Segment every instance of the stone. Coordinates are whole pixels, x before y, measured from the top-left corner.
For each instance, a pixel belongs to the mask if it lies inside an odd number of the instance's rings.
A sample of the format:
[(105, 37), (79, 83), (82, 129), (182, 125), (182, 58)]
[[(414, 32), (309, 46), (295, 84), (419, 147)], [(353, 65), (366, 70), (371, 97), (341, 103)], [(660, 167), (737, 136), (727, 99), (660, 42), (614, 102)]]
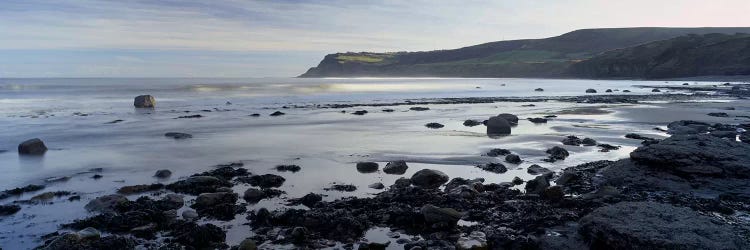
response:
[(750, 244), (732, 231), (732, 227), (724, 222), (718, 222), (710, 217), (700, 214), (689, 208), (654, 202), (621, 202), (616, 204), (599, 208), (585, 216), (579, 221), (581, 234), (589, 240), (592, 249), (604, 248), (609, 249), (748, 249)]
[(489, 249), (488, 246), (486, 236), (484, 232), (478, 231), (472, 231), (469, 235), (463, 236), (459, 238), (456, 244), (457, 245), (457, 249), (462, 250), (478, 250)]
[(727, 140), (704, 134), (696, 135), (674, 135), (657, 143), (639, 147), (630, 154), (631, 159), (635, 162), (683, 174), (710, 176), (722, 175), (737, 178), (750, 178), (750, 156), (750, 145), (732, 140)]
[(12, 204), (8, 204), (6, 205), (0, 205), (0, 216), (6, 216), (14, 214), (21, 210), (21, 207), (18, 205)]
[(550, 185), (548, 180), (546, 176), (545, 175), (541, 175), (531, 180), (527, 181), (525, 188), (524, 188), (528, 194), (537, 194), (541, 195)]
[(178, 132), (168, 132), (163, 135), (166, 137), (172, 138), (177, 140), (188, 139), (194, 137), (190, 134)]
[(489, 163), (485, 164), (479, 165), (477, 167), (482, 169), (483, 170), (495, 173), (504, 173), (508, 170), (506, 166), (500, 163)]
[(156, 104), (155, 98), (153, 96), (149, 95), (141, 95), (134, 98), (134, 106), (137, 108), (154, 108)]
[(487, 134), (491, 136), (500, 135), (507, 135), (511, 134), (511, 124), (505, 119), (501, 117), (495, 116), (497, 117), (491, 117), (487, 122)]
[(582, 145), (585, 146), (597, 146), (597, 141), (593, 139), (589, 138), (584, 138), (581, 142)]
[(496, 148), (493, 149), (492, 149), (485, 155), (492, 157), (504, 156), (510, 154), (512, 152), (506, 149)]
[(527, 170), (527, 173), (534, 175), (547, 174), (552, 172), (552, 171), (546, 168), (540, 166), (536, 164), (532, 164), (534, 165), (529, 166)]
[(367, 187), (374, 189), (381, 189), (385, 188), (384, 184), (380, 182), (375, 183), (371, 184)]
[(254, 240), (248, 238), (240, 242), (240, 243), (237, 249), (240, 250), (257, 250), (257, 248), (256, 244)]
[(430, 108), (426, 107), (410, 107), (409, 110), (416, 111), (423, 111), (430, 110)]
[(598, 92), (594, 89), (588, 89), (584, 92), (587, 93), (596, 93)]
[(297, 165), (278, 165), (274, 168), (278, 171), (281, 172), (291, 172), (295, 173), (301, 170), (301, 167)]
[(546, 188), (542, 193), (542, 197), (548, 200), (555, 201), (557, 201), (562, 200), (565, 194), (563, 188), (560, 186), (553, 186)]
[(511, 125), (515, 125), (519, 123), (518, 122), (519, 118), (515, 115), (507, 113), (503, 113), (496, 116), (504, 119), (510, 123)]
[(533, 123), (538, 124), (543, 123), (547, 123), (548, 121), (547, 119), (543, 118), (527, 118), (527, 120)]
[(234, 204), (238, 200), (238, 196), (236, 193), (222, 192), (216, 193), (204, 193), (199, 195), (195, 200), (195, 202), (192, 207), (199, 210), (203, 208), (209, 208), (216, 205), (224, 203), (229, 203)]
[(379, 168), (379, 164), (375, 162), (358, 162), (356, 165), (357, 171), (361, 173), (370, 173), (377, 172)]
[(307, 230), (303, 227), (295, 227), (290, 234), (290, 236), (293, 242), (297, 243), (301, 243), (304, 242), (307, 237)]
[(113, 194), (109, 195), (102, 196), (90, 201), (86, 206), (85, 204), (85, 209), (89, 211), (102, 212), (102, 213), (114, 211), (115, 207), (120, 204), (127, 203), (128, 199), (124, 196), (119, 194)]
[(576, 146), (580, 146), (582, 142), (582, 140), (575, 136), (571, 135), (566, 137), (561, 141), (564, 145)]
[(405, 173), (408, 168), (408, 166), (405, 161), (401, 160), (397, 160), (399, 161), (392, 161), (387, 163), (383, 170), (383, 172), (387, 174), (391, 174), (400, 175)]
[(476, 120), (474, 120), (468, 119), (470, 120), (465, 120), (463, 123), (464, 126), (471, 127), (477, 126), (482, 124), (482, 123)]
[(655, 88), (654, 89), (653, 88), (651, 92), (661, 92), (659, 89)]
[(430, 189), (438, 188), (449, 180), (449, 178), (446, 174), (442, 172), (437, 170), (427, 169), (423, 169), (416, 172), (410, 179), (412, 184), (418, 187)]
[(514, 154), (510, 154), (505, 157), (505, 161), (509, 163), (516, 164), (520, 164), (522, 161), (520, 157), (518, 155)]
[(37, 138), (32, 138), (34, 139), (30, 139), (23, 142), (18, 145), (18, 153), (22, 155), (43, 155), (47, 150), (47, 148), (43, 141)]
[(270, 116), (280, 116), (285, 115), (285, 113), (278, 111), (276, 111), (272, 113), (271, 112)]
[(246, 201), (253, 202), (257, 202), (265, 198), (266, 198), (266, 194), (261, 190), (257, 188), (249, 188), (244, 192), (243, 197)]
[(263, 188), (279, 187), (282, 186), (286, 179), (282, 177), (277, 175), (271, 174), (265, 174), (263, 175), (258, 175), (250, 176), (248, 180), (248, 183), (253, 186), (257, 186)]
[(441, 208), (430, 204), (426, 204), (419, 210), (427, 223), (445, 223), (454, 226), (462, 218), (463, 214), (454, 209), (450, 208)]
[(537, 88), (533, 91), (542, 92), (545, 90), (542, 88)]
[(444, 125), (439, 123), (433, 122), (431, 123), (429, 123), (425, 124), (425, 127), (433, 129), (439, 129), (444, 127)]
[(562, 160), (566, 159), (569, 155), (569, 152), (565, 149), (561, 147), (557, 146), (554, 146), (554, 147), (547, 150), (546, 153), (550, 155), (549, 156), (548, 160), (552, 162), (556, 161), (557, 160)]
[(163, 169), (161, 170), (157, 170), (154, 175), (154, 177), (159, 178), (167, 178), (171, 176), (172, 174), (173, 173), (169, 170), (167, 169)]

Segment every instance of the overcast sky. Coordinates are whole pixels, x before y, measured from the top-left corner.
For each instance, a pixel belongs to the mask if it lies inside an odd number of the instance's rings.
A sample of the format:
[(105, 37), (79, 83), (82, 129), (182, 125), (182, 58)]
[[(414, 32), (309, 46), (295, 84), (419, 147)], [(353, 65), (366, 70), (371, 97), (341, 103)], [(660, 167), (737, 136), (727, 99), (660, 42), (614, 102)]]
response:
[(651, 26), (681, 27), (750, 26), (750, 0), (639, 0), (617, 1), (589, 0), (512, 0), (502, 1), (458, 0), (361, 1), (349, 0), (318, 1), (300, 0), (255, 1), (245, 0), (115, 0), (109, 1), (77, 0), (0, 0), (0, 77), (239, 77), (296, 76), (318, 63), (325, 54), (349, 51), (405, 51), (455, 48), (499, 40), (548, 37), (583, 28)]

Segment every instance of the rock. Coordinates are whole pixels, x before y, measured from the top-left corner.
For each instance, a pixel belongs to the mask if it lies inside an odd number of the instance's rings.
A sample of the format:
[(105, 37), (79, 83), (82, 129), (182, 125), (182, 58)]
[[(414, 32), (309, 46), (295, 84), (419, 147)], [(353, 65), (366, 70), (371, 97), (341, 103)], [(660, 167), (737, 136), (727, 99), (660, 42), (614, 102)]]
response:
[(495, 116), (497, 117), (491, 117), (487, 122), (487, 134), (491, 136), (498, 135), (507, 135), (511, 134), (511, 124), (505, 119), (501, 117)]
[(536, 124), (543, 123), (547, 123), (548, 120), (544, 118), (527, 118), (527, 120), (531, 122)]
[(467, 186), (471, 188), (476, 191), (483, 191), (484, 188), (483, 183), (485, 180), (482, 178), (478, 178), (470, 180), (465, 179), (460, 177), (456, 177), (446, 184), (445, 187), (444, 191), (448, 192), (460, 186)]
[(172, 235), (175, 235), (173, 241), (183, 245), (192, 247), (194, 249), (224, 249), (229, 247), (224, 244), (226, 237), (226, 233), (220, 228), (210, 223), (199, 225), (194, 222), (184, 222), (174, 226), (175, 229)]
[(213, 176), (205, 176), (201, 175), (199, 176), (192, 176), (184, 180), (178, 181), (174, 183), (166, 185), (166, 188), (175, 192), (184, 193), (195, 195), (198, 195), (202, 193), (212, 192), (216, 192), (218, 188), (225, 187), (229, 187), (232, 185), (226, 181)]
[(552, 173), (552, 171), (546, 168), (540, 166), (536, 164), (532, 164), (534, 165), (529, 166), (527, 170), (527, 173), (534, 175), (547, 174)]
[(621, 92), (625, 93), (629, 93), (632, 91), (628, 90), (624, 90)]
[(537, 194), (541, 195), (550, 185), (548, 180), (546, 176), (544, 175), (540, 175), (542, 176), (537, 176), (535, 179), (527, 181), (525, 187), (526, 193), (531, 194)]
[(290, 205), (297, 205), (301, 204), (306, 206), (309, 207), (314, 207), (315, 204), (321, 201), (322, 201), (322, 197), (320, 194), (310, 193), (300, 198), (290, 200)]
[(249, 116), (253, 117), (260, 117), (260, 114), (258, 113), (254, 113)]
[(393, 109), (382, 109), (381, 111), (383, 112), (390, 113), (396, 111)]
[(486, 163), (488, 164), (478, 165), (477, 167), (483, 170), (495, 173), (504, 173), (508, 171), (507, 167), (500, 163)]
[(43, 155), (47, 150), (47, 148), (43, 141), (37, 138), (33, 138), (35, 139), (30, 139), (25, 141), (18, 145), (18, 153), (22, 155)]
[(163, 170), (157, 170), (155, 174), (154, 173), (154, 177), (159, 178), (166, 178), (170, 177), (172, 173), (171, 171), (166, 169), (161, 169)]
[(667, 125), (668, 129), (668, 133), (675, 135), (680, 134), (695, 134), (708, 132), (708, 131), (711, 126), (709, 123), (687, 120), (678, 121), (672, 122)]
[(442, 172), (437, 170), (427, 169), (423, 169), (416, 172), (410, 179), (412, 184), (418, 187), (430, 189), (438, 188), (449, 180), (449, 178), (446, 174)]
[(411, 186), (412, 183), (410, 179), (402, 177), (401, 177), (394, 182), (394, 186), (397, 187), (407, 187)]
[(684, 83), (681, 85), (685, 86), (689, 85), (689, 83)]
[(201, 118), (205, 117), (199, 114), (195, 114), (197, 115), (193, 115), (181, 116), (177, 117), (177, 119), (187, 119), (197, 118)]
[(286, 179), (282, 177), (277, 175), (271, 174), (264, 174), (262, 175), (256, 175), (249, 177), (248, 182), (250, 185), (259, 187), (264, 188), (278, 187), (282, 186)]
[(124, 186), (118, 189), (116, 193), (127, 195), (129, 195), (141, 193), (160, 190), (164, 188), (164, 184), (157, 183), (155, 184), (144, 184), (138, 185)]
[(660, 169), (685, 174), (714, 176), (718, 175), (729, 176), (736, 178), (750, 178), (750, 156), (750, 144), (723, 139), (708, 135), (700, 134), (698, 135), (674, 135), (655, 144), (639, 147), (629, 155), (633, 161)]
[(164, 134), (165, 137), (169, 137), (171, 138), (180, 140), (181, 139), (188, 139), (194, 137), (190, 134), (178, 132), (169, 132)]
[(504, 156), (512, 153), (508, 150), (507, 149), (495, 148), (496, 149), (492, 149), (485, 155), (492, 157)]
[(301, 243), (305, 241), (307, 237), (307, 230), (303, 227), (294, 227), (290, 235), (293, 242), (297, 243)]
[(297, 165), (278, 165), (274, 168), (278, 171), (281, 172), (291, 172), (295, 173), (301, 170), (301, 167)]
[(96, 239), (100, 238), (101, 234), (97, 229), (90, 227), (88, 227), (84, 229), (77, 232), (78, 235), (80, 239)]
[(659, 89), (655, 88), (650, 91), (652, 92), (661, 92)]
[(750, 245), (733, 231), (729, 225), (724, 222), (718, 222), (710, 217), (702, 215), (688, 208), (674, 206), (667, 204), (651, 202), (623, 202), (599, 208), (580, 219), (580, 231), (590, 242), (592, 248), (606, 247), (608, 249), (747, 249)]
[(542, 88), (537, 88), (533, 91), (542, 92), (545, 90)]
[(357, 190), (356, 186), (349, 184), (334, 184), (329, 188), (323, 189), (329, 191), (331, 190), (345, 192), (352, 192)]
[(568, 136), (561, 141), (564, 145), (579, 146), (581, 145), (582, 141), (581, 139), (575, 136), (571, 135), (569, 136)]
[(426, 107), (410, 107), (409, 110), (416, 111), (423, 111), (430, 110), (430, 108)]
[(443, 224), (442, 227), (452, 227), (462, 218), (463, 214), (451, 208), (440, 208), (430, 204), (425, 204), (420, 210), (421, 214), (423, 215), (426, 222), (432, 224)]
[(149, 95), (141, 95), (134, 98), (134, 106), (137, 108), (154, 108), (156, 103), (155, 99), (153, 96)]
[(706, 114), (709, 116), (718, 117), (729, 117), (729, 114), (728, 114), (724, 112), (714, 112)]
[(370, 173), (377, 172), (379, 168), (379, 164), (374, 162), (358, 162), (356, 165), (357, 171), (361, 173)]
[(367, 187), (374, 189), (381, 189), (385, 188), (384, 184), (380, 182), (376, 182), (376, 183), (371, 184)]
[(463, 123), (464, 126), (471, 127), (477, 126), (482, 124), (482, 123), (476, 120), (471, 120), (472, 119), (468, 120), (465, 120)]
[(463, 236), (459, 238), (456, 244), (457, 245), (457, 249), (462, 250), (477, 250), (488, 249), (487, 241), (485, 233), (478, 231), (472, 231), (469, 235)]
[(515, 125), (519, 123), (518, 122), (519, 118), (515, 115), (507, 113), (503, 113), (496, 116), (504, 119), (510, 123), (511, 125)]
[(612, 89), (606, 89), (605, 92), (608, 93), (612, 93), (613, 92)]
[(509, 163), (516, 164), (520, 164), (522, 161), (520, 157), (518, 155), (514, 154), (510, 154), (505, 157), (505, 161)]
[(238, 196), (236, 193), (224, 192), (219, 192), (217, 193), (204, 193), (199, 195), (195, 200), (195, 203), (191, 207), (195, 208), (200, 211), (202, 209), (208, 208), (224, 203), (229, 203), (234, 204), (238, 200)]
[(550, 155), (548, 161), (555, 162), (553, 161), (559, 160), (563, 160), (569, 156), (569, 152), (563, 148), (558, 146), (554, 146), (554, 147), (547, 150), (546, 153)]
[(360, 110), (358, 111), (352, 112), (353, 115), (364, 115), (368, 113), (368, 111), (366, 110)]
[(425, 124), (425, 127), (433, 129), (437, 129), (445, 127), (444, 126), (443, 124), (432, 122), (433, 123), (429, 123)]
[(181, 208), (184, 204), (184, 200), (182, 195), (174, 194), (167, 194), (167, 195), (159, 201), (166, 207), (172, 208), (173, 209), (177, 209)]
[(511, 182), (513, 185), (520, 185), (524, 183), (524, 182), (521, 178), (516, 176)]
[(0, 216), (6, 216), (14, 214), (22, 209), (21, 208), (21, 207), (17, 205), (13, 204), (10, 204), (6, 205), (0, 205)]
[(601, 152), (608, 152), (612, 150), (617, 150), (621, 147), (608, 144), (598, 144), (597, 146), (601, 148), (600, 151)]
[(119, 204), (127, 203), (128, 199), (124, 196), (119, 194), (113, 194), (102, 196), (90, 201), (85, 207), (86, 210), (91, 211), (100, 212), (104, 213), (113, 211)]
[(542, 194), (542, 197), (548, 200), (554, 201), (558, 201), (562, 200), (565, 194), (563, 188), (560, 186), (552, 186), (545, 189)]
[(582, 145), (585, 146), (597, 146), (597, 141), (593, 139), (589, 138), (584, 138), (581, 142)]
[(709, 133), (712, 136), (718, 137), (719, 138), (723, 138), (734, 139), (738, 136), (737, 132), (733, 131), (713, 131)]
[(594, 89), (588, 89), (584, 92), (587, 93), (596, 93), (598, 92)]
[(280, 116), (285, 115), (285, 113), (278, 111), (276, 111), (272, 113), (271, 112), (270, 116)]
[(250, 188), (245, 191), (242, 198), (249, 202), (257, 202), (265, 198), (266, 198), (266, 194), (261, 190), (256, 188)]
[(237, 248), (239, 250), (257, 250), (257, 248), (256, 244), (254, 240), (248, 238), (242, 241)]
[(195, 210), (188, 209), (188, 210), (183, 211), (182, 216), (183, 219), (189, 221), (191, 221), (196, 219), (200, 216), (199, 215)]
[(386, 174), (391, 174), (400, 175), (405, 173), (408, 168), (408, 166), (405, 161), (401, 160), (397, 160), (399, 161), (392, 161), (387, 163), (383, 170)]

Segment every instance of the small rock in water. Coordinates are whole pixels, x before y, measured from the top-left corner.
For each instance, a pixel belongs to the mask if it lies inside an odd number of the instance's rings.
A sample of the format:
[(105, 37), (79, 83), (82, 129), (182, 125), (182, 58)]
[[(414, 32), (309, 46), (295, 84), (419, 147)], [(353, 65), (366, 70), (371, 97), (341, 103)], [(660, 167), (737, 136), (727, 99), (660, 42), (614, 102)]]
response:
[(313, 193), (310, 193), (300, 198), (295, 199), (291, 199), (289, 205), (298, 205), (300, 204), (304, 205), (308, 207), (312, 207), (317, 203), (321, 201), (322, 201), (322, 195)]
[(524, 183), (524, 182), (521, 178), (516, 176), (516, 178), (515, 176), (511, 183), (513, 183), (515, 185), (520, 185)]
[(383, 109), (380, 111), (388, 113), (396, 111), (393, 109)]
[(595, 146), (597, 145), (597, 141), (593, 139), (589, 138), (585, 138), (580, 142), (585, 146)]
[(153, 96), (149, 95), (141, 95), (134, 98), (134, 106), (137, 108), (154, 108), (156, 103), (155, 99)]
[(653, 88), (651, 92), (661, 92), (659, 89), (655, 88), (654, 89)]
[(386, 174), (391, 174), (400, 175), (405, 173), (408, 168), (408, 166), (405, 161), (401, 160), (397, 161), (392, 161), (387, 163), (383, 170)]
[(366, 110), (358, 110), (360, 111), (356, 111), (351, 114), (355, 115), (364, 115), (368, 113), (368, 111)]
[(613, 92), (612, 89), (606, 89), (605, 91), (606, 93), (610, 93)]
[(164, 134), (165, 137), (169, 137), (171, 138), (180, 140), (181, 139), (186, 139), (194, 137), (190, 134), (178, 132), (169, 132)]
[(301, 167), (297, 165), (278, 165), (274, 168), (278, 171), (283, 172), (291, 172), (295, 173), (301, 170)]
[(516, 164), (520, 164), (522, 161), (520, 157), (518, 155), (514, 154), (510, 154), (505, 157), (505, 161), (509, 163)]
[(425, 111), (431, 109), (427, 107), (412, 107), (408, 109), (411, 109), (409, 110), (416, 111)]
[(588, 89), (584, 92), (587, 93), (596, 93), (598, 92), (594, 89)]
[(371, 184), (367, 187), (374, 189), (381, 189), (385, 188), (384, 184), (380, 182), (375, 183)]
[(179, 119), (185, 119), (198, 118), (202, 118), (203, 116), (199, 114), (195, 114), (197, 115), (180, 116), (176, 118)]
[(6, 205), (0, 205), (0, 216), (6, 216), (14, 214), (22, 209), (21, 208), (21, 207), (17, 205), (13, 204), (10, 204)]
[(540, 166), (536, 164), (532, 164), (534, 165), (529, 166), (527, 170), (527, 173), (534, 175), (547, 174), (552, 172), (552, 171), (546, 168)]
[(253, 117), (258, 117), (261, 115), (258, 113), (254, 113), (249, 116)]
[(718, 117), (729, 117), (729, 114), (728, 114), (724, 112), (712, 112), (714, 113), (710, 113), (706, 114), (709, 116)]
[(47, 148), (43, 141), (37, 138), (27, 140), (18, 145), (18, 153), (22, 155), (43, 155), (47, 150)]
[(379, 167), (379, 164), (374, 162), (358, 162), (356, 165), (357, 171), (361, 173), (372, 173), (378, 171)]
[(286, 179), (282, 177), (277, 175), (271, 174), (264, 174), (262, 175), (254, 175), (249, 177), (247, 183), (253, 186), (257, 186), (263, 188), (279, 187), (282, 186)]
[(554, 146), (554, 147), (547, 150), (546, 153), (549, 154), (549, 158), (545, 161), (554, 162), (558, 160), (563, 160), (569, 156), (569, 152), (565, 149), (561, 147), (557, 146)]
[(349, 184), (334, 184), (329, 188), (323, 189), (327, 191), (334, 190), (334, 191), (351, 192), (356, 191), (356, 186)]
[(491, 149), (486, 155), (492, 157), (504, 156), (512, 153), (509, 150), (500, 148), (493, 148), (495, 149)]
[(446, 174), (442, 172), (437, 170), (427, 169), (423, 169), (416, 172), (410, 179), (412, 184), (418, 187), (429, 189), (433, 189), (439, 187), (445, 183), (448, 182), (449, 178)]
[(482, 124), (482, 123), (476, 120), (474, 120), (468, 119), (470, 120), (465, 120), (463, 123), (464, 126), (471, 127), (477, 126)]
[(542, 88), (537, 88), (533, 91), (542, 92), (545, 90)]
[(528, 118), (526, 119), (533, 123), (537, 124), (542, 123), (547, 123), (548, 120), (544, 118)]
[(616, 150), (620, 148), (619, 146), (616, 146), (608, 144), (598, 144), (597, 146), (601, 148), (600, 151), (601, 152), (608, 152), (612, 150)]
[(578, 146), (580, 146), (582, 142), (582, 140), (575, 136), (571, 135), (569, 136), (568, 136), (562, 140), (563, 145)]
[(140, 185), (124, 186), (122, 187), (117, 190), (117, 193), (128, 195), (142, 193), (146, 192), (159, 190), (164, 188), (164, 184), (156, 183), (158, 184), (149, 184), (151, 185), (145, 184)]
[(167, 178), (171, 176), (172, 174), (173, 173), (169, 170), (167, 169), (163, 169), (161, 170), (157, 170), (155, 174), (154, 173), (154, 177), (159, 178)]
[(545, 175), (540, 175), (542, 176), (537, 176), (535, 179), (527, 181), (525, 188), (524, 188), (528, 194), (540, 194), (540, 195), (550, 186), (549, 181)]
[(511, 134), (511, 123), (510, 123), (505, 119), (501, 117), (497, 116), (493, 117), (491, 117), (487, 122), (486, 124), (487, 128), (487, 134), (491, 136), (502, 135), (507, 135)]
[(431, 123), (425, 124), (425, 126), (432, 129), (437, 129), (442, 128), (445, 126), (442, 124), (433, 122)]
[(270, 116), (278, 116), (285, 115), (285, 113), (278, 111), (276, 111), (272, 113), (271, 112)]
[(624, 90), (621, 92), (625, 93), (629, 93), (632, 91), (628, 90)]
[(112, 195), (107, 195), (99, 197), (91, 201), (86, 205), (85, 204), (85, 209), (90, 211), (101, 212), (107, 212), (112, 211), (116, 206), (120, 204), (127, 203), (128, 199), (124, 196), (119, 194), (110, 194)]
[(507, 172), (507, 167), (500, 163), (486, 163), (488, 164), (478, 165), (477, 167), (483, 170), (495, 173), (503, 173)]

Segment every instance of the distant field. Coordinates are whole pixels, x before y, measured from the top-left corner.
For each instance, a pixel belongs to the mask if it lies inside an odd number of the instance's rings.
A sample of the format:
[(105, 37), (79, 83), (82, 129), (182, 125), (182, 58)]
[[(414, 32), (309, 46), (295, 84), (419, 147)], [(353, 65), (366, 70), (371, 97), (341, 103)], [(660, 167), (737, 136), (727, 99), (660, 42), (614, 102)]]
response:
[(341, 63), (353, 62), (368, 63), (377, 63), (382, 62), (388, 57), (384, 55), (339, 55), (336, 59)]

